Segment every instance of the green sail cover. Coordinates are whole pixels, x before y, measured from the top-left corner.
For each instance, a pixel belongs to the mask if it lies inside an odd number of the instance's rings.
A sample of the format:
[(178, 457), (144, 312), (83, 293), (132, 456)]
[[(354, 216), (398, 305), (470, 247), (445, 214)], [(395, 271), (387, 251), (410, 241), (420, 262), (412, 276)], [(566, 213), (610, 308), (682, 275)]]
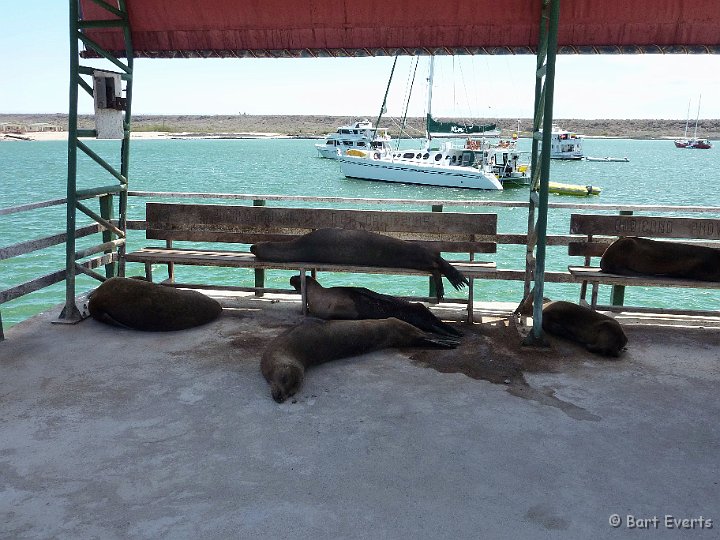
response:
[(456, 135), (460, 136), (467, 135), (481, 134), (493, 131), (496, 131), (497, 125), (493, 124), (475, 125), (477, 124), (462, 124), (454, 122), (441, 122), (434, 119), (428, 114), (427, 117), (427, 131), (432, 134), (441, 134)]

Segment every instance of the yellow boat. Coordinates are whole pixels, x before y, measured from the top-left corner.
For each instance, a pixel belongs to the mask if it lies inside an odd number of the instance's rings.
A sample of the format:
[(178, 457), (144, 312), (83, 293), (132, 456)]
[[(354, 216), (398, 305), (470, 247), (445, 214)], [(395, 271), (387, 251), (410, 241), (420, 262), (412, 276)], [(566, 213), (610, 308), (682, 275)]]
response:
[(549, 182), (549, 193), (578, 196), (599, 195), (601, 191), (601, 188), (590, 185), (581, 185), (553, 182)]

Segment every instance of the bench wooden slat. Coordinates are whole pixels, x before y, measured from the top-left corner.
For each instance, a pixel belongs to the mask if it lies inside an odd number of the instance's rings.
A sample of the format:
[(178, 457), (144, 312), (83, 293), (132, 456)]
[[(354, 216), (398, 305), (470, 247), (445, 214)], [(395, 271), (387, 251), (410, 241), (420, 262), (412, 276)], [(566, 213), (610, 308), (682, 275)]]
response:
[[(164, 264), (171, 263), (189, 265), (214, 266), (246, 268), (298, 270), (301, 269), (315, 269), (319, 271), (386, 274), (430, 275), (426, 272), (405, 268), (354, 266), (350, 269), (347, 265), (298, 261), (294, 262), (283, 262), (259, 261), (252, 253), (230, 251), (154, 248), (144, 248), (126, 255), (127, 262), (137, 262), (155, 264)], [(451, 263), (473, 275), (495, 270), (495, 262), (474, 262)]]
[(716, 289), (720, 288), (720, 282), (701, 281), (675, 278), (668, 278), (660, 276), (631, 276), (615, 274), (604, 272), (598, 267), (569, 266), (568, 269), (573, 278), (579, 281), (597, 282), (612, 285), (667, 287), (701, 288), (712, 289)]
[(720, 219), (672, 217), (608, 215), (599, 215), (571, 214), (570, 233), (575, 234), (621, 236), (637, 236), (655, 238), (687, 238), (716, 240), (720, 241)]
[(367, 230), (383, 233), (420, 233), (426, 238), (433, 235), (461, 234), (466, 238), (472, 235), (494, 235), (497, 227), (497, 214), (438, 212), (391, 212), (368, 210), (263, 207), (226, 205), (155, 203), (147, 203), (146, 219), (153, 230), (213, 231), (231, 233), (278, 233), (294, 235), (303, 234), (313, 229), (333, 227), (354, 230)]

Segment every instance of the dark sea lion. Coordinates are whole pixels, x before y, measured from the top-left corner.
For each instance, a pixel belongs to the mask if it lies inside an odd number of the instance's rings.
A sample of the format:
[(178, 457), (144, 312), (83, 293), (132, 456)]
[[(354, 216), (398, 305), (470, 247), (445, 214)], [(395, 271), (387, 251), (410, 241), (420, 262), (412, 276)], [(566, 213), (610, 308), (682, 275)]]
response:
[(251, 246), (251, 251), (258, 259), (276, 262), (308, 262), (350, 264), (364, 266), (406, 268), (426, 271), (432, 275), (436, 288), (438, 300), (443, 297), (444, 291), (441, 275), (444, 275), (457, 290), (470, 283), (461, 273), (441, 257), (439, 251), (430, 249), (418, 244), (362, 230), (348, 230), (336, 228), (325, 228), (316, 230), (290, 241), (282, 242), (262, 242)]
[(217, 301), (197, 291), (177, 289), (173, 287), (165, 286), (140, 279), (114, 277), (107, 280), (90, 294), (88, 306), (91, 316), (101, 322), (133, 329), (151, 331), (164, 331), (181, 330), (201, 325), (213, 320), (220, 315), (222, 308)]
[(590, 352), (617, 357), (627, 344), (627, 339), (620, 324), (615, 320), (605, 315), (588, 308), (567, 301), (553, 301), (543, 305), (542, 316), (542, 328), (549, 333), (583, 344)]
[(322, 321), (309, 319), (277, 337), (264, 351), (261, 361), (261, 372), (271, 388), (271, 395), (276, 402), (281, 403), (296, 393), (303, 382), (305, 370), (309, 367), (337, 359), (354, 356), (385, 348), (396, 347), (418, 347), (455, 348), (459, 342), (453, 338), (428, 335), (410, 324), (394, 318), (389, 319), (356, 321), (352, 320)]
[(601, 269), (606, 272), (624, 275), (647, 275), (708, 281), (720, 281), (720, 249), (677, 242), (659, 241), (636, 237), (625, 237), (617, 240), (610, 245), (602, 256), (600, 263)]
[[(352, 320), (396, 318), (409, 323), (424, 331), (432, 332), (443, 335), (462, 336), (460, 331), (438, 319), (430, 310), (421, 303), (411, 302), (388, 295), (378, 293), (363, 287), (323, 287), (313, 278), (307, 275), (306, 279), (308, 311), (311, 315), (323, 319), (348, 319)], [(289, 283), (300, 292), (300, 276), (292, 276)]]

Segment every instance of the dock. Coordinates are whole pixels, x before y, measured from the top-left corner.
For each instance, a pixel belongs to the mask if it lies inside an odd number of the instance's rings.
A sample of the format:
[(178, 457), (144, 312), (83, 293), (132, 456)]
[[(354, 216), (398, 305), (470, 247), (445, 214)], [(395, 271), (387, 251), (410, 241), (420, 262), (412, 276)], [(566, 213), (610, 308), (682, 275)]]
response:
[[(0, 346), (0, 471), (0, 518), (3, 538), (455, 538), (598, 538), (635, 537), (636, 519), (659, 518), (655, 529), (671, 535), (665, 516), (681, 520), (702, 538), (720, 525), (718, 463), (720, 402), (718, 398), (720, 330), (717, 320), (624, 315), (620, 318), (629, 339), (627, 350), (618, 360), (594, 356), (577, 345), (552, 338), (550, 349), (521, 347), (521, 330), (507, 323), (508, 305), (479, 304), (474, 326), (461, 322), (464, 306), (449, 306), (434, 312), (464, 331), (462, 346), (455, 351), (386, 350), (309, 369), (299, 395), (281, 405), (274, 403), (258, 366), (263, 349), (277, 335), (302, 319), (298, 296), (268, 295), (264, 297), (208, 291), (224, 305), (222, 317), (208, 325), (183, 332), (149, 333), (109, 327), (89, 318), (75, 325), (57, 324), (57, 309), (12, 326)], [(616, 514), (621, 525), (610, 525)]]

